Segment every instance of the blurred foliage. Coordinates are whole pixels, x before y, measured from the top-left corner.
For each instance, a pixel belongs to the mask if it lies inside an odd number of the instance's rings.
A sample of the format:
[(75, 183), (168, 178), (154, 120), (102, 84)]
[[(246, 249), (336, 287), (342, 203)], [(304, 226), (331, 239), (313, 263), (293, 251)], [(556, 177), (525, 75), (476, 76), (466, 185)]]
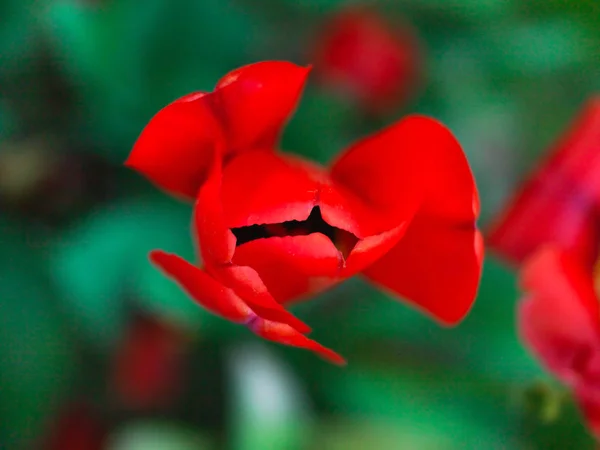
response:
[[(0, 4), (0, 178), (15, 172), (14, 158), (3, 157), (32, 137), (57, 136), (53, 151), (77, 162), (96, 154), (106, 165), (106, 174), (115, 195), (88, 195), (83, 207), (60, 212), (60, 224), (47, 207), (35, 216), (23, 209), (3, 209), (0, 218), (0, 448), (30, 449), (32, 441), (48, 432), (60, 406), (74, 396), (88, 396), (112, 428), (108, 449), (345, 449), (590, 449), (594, 447), (571, 400), (539, 384), (544, 374), (520, 344), (514, 325), (514, 307), (519, 295), (513, 271), (488, 257), (479, 297), (469, 317), (458, 328), (443, 328), (356, 278), (293, 309), (313, 326), (315, 337), (350, 358), (348, 369), (332, 367), (305, 352), (256, 342), (256, 337), (203, 311), (148, 263), (147, 252), (156, 247), (195, 259), (189, 228), (190, 207), (168, 198), (134, 174), (119, 168), (144, 124), (161, 106), (190, 91), (209, 90), (226, 71), (259, 59), (285, 59), (308, 64), (316, 31), (340, 8), (352, 3), (344, 0), (146, 0), (3, 0)], [(461, 140), (479, 183), (485, 224), (562, 129), (585, 98), (600, 88), (600, 4), (595, 0), (373, 0), (367, 4), (379, 9), (393, 24), (410, 23), (420, 38), (426, 69), (419, 91), (410, 102), (382, 115), (366, 115), (349, 97), (325, 90), (313, 77), (284, 136), (283, 148), (325, 163), (351, 142), (411, 111), (431, 114), (448, 124)], [(104, 369), (132, 313), (141, 308), (196, 335), (187, 385), (176, 406), (164, 411), (126, 412), (112, 410), (105, 392)], [(74, 187), (51, 188), (18, 184), (42, 205), (64, 205), (55, 199)], [(91, 170), (72, 165), (61, 166), (60, 178), (91, 177)], [(0, 182), (0, 208), (9, 195)], [(103, 364), (83, 364), (100, 356)]]
[(0, 243), (3, 249), (0, 264), (0, 382), (2, 388), (0, 398), (0, 441), (8, 446), (21, 443), (31, 444), (37, 430), (48, 424), (50, 419), (69, 390), (69, 384), (73, 378), (76, 359), (76, 348), (59, 312), (55, 295), (38, 253), (28, 248), (28, 235), (20, 230), (18, 224), (2, 220), (0, 224)]
[(210, 439), (195, 432), (170, 423), (164, 423), (157, 421), (141, 421), (129, 424), (117, 431), (107, 445), (107, 450), (211, 450), (215, 448)]

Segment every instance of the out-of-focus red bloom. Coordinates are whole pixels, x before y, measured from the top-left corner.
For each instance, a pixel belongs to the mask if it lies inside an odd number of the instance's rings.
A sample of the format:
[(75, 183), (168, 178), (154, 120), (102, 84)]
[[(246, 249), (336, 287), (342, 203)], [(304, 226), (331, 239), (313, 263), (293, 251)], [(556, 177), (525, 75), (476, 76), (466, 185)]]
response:
[(107, 430), (105, 425), (89, 406), (83, 403), (76, 403), (67, 405), (58, 417), (55, 422), (50, 424), (50, 431), (47, 437), (42, 440), (40, 448), (44, 450), (100, 450), (104, 448), (107, 436)]
[(399, 24), (394, 27), (373, 10), (353, 7), (337, 13), (324, 24), (322, 31), (317, 37), (313, 51), (316, 72), (320, 80), (337, 89), (342, 88), (351, 93), (367, 110), (377, 112), (393, 107), (408, 97), (415, 90), (421, 63), (417, 39), (406, 24)]
[(600, 226), (599, 218), (600, 194), (600, 96), (589, 101), (579, 116), (566, 133), (559, 141), (549, 157), (530, 177), (514, 198), (508, 209), (501, 215), (490, 231), (488, 242), (497, 252), (512, 262), (519, 263), (543, 244), (553, 244), (577, 254), (587, 264), (592, 265), (595, 260), (600, 242), (599, 236)]
[(519, 329), (524, 342), (541, 361), (544, 366), (565, 384), (571, 388), (593, 433), (600, 438), (600, 306), (598, 297), (594, 287), (594, 279), (590, 270), (577, 256), (555, 247), (544, 247), (537, 252), (524, 264), (521, 275), (521, 282), (526, 294), (519, 307)]
[(150, 259), (168, 275), (178, 282), (196, 301), (214, 313), (248, 327), (263, 338), (312, 350), (336, 364), (344, 361), (339, 355), (304, 336), (310, 329), (282, 306), (293, 300), (324, 289), (359, 273), (448, 325), (462, 320), (472, 305), (479, 281), (483, 251), (482, 241), (475, 223), (480, 208), (474, 181), (461, 147), (449, 130), (435, 120), (421, 116), (410, 116), (352, 145), (328, 169), (276, 149), (277, 138), (299, 97), (309, 70), (286, 62), (262, 62), (239, 68), (220, 80), (214, 92), (191, 94), (165, 107), (151, 120), (139, 138), (126, 163), (172, 194), (195, 199), (194, 232), (204, 264), (203, 269), (172, 254), (154, 250)]
[(134, 319), (119, 348), (115, 358), (112, 383), (117, 399), (127, 407), (137, 409), (146, 409), (162, 406), (176, 395), (181, 383), (187, 338), (181, 330), (153, 318), (145, 316), (139, 316)]

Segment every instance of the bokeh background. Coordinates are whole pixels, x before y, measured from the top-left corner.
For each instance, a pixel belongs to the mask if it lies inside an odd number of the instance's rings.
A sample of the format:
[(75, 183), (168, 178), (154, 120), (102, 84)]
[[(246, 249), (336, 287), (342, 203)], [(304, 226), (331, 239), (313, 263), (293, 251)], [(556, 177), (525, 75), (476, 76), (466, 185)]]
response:
[(374, 0), (360, 14), (378, 14), (397, 42), (403, 72), (386, 72), (373, 82), (397, 84), (396, 94), (377, 99), (359, 81), (370, 77), (358, 74), (353, 86), (328, 73), (323, 51), (339, 52), (364, 67), (380, 67), (388, 56), (377, 35), (379, 24), (358, 39), (361, 45), (334, 43), (334, 50), (324, 48), (337, 17), (354, 5), (335, 0), (0, 0), (0, 449), (122, 450), (254, 449), (590, 449), (594, 447), (569, 396), (547, 376), (521, 346), (514, 327), (514, 309), (518, 296), (513, 270), (488, 254), (479, 297), (469, 317), (458, 328), (444, 329), (356, 278), (292, 310), (314, 327), (314, 338), (344, 354), (350, 362), (347, 368), (333, 367), (307, 352), (263, 342), (244, 329), (205, 313), (148, 263), (146, 253), (157, 247), (191, 257), (190, 207), (169, 198), (121, 166), (142, 127), (158, 109), (179, 96), (195, 90), (208, 90), (229, 70), (258, 60), (279, 59), (315, 64), (300, 107), (284, 133), (283, 148), (324, 163), (358, 137), (374, 131), (411, 111), (433, 115), (448, 124), (462, 142), (478, 181), (482, 202), (482, 227), (486, 225), (591, 93), (600, 91), (600, 4), (595, 0)]

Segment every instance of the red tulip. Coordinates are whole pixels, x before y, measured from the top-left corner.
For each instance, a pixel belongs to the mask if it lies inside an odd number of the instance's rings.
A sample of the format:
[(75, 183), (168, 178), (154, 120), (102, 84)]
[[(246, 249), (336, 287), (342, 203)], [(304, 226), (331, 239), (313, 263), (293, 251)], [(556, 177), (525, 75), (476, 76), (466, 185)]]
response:
[(594, 287), (594, 280), (589, 268), (580, 261), (577, 255), (571, 254), (556, 247), (544, 247), (534, 254), (525, 264), (522, 271), (521, 281), (526, 294), (519, 307), (519, 327), (524, 342), (539, 359), (546, 368), (565, 384), (571, 388), (593, 433), (600, 438), (600, 317), (599, 300)]
[(112, 383), (119, 401), (129, 408), (144, 409), (163, 405), (176, 394), (181, 382), (180, 378), (186, 344), (186, 339), (182, 332), (167, 324), (148, 317), (137, 317), (132, 323), (128, 330), (115, 358)]
[(415, 88), (420, 68), (420, 58), (417, 40), (407, 26), (403, 24), (394, 27), (375, 12), (362, 8), (352, 8), (336, 14), (325, 24), (322, 31), (317, 37), (313, 54), (316, 71), (321, 81), (336, 88), (343, 88), (356, 98), (367, 110), (377, 112), (394, 106), (408, 97)]
[(126, 164), (141, 172), (159, 186), (176, 195), (195, 198), (194, 232), (204, 264), (203, 269), (178, 257), (158, 250), (151, 253), (151, 260), (208, 310), (232, 321), (246, 324), (253, 332), (267, 339), (312, 350), (335, 363), (344, 362), (340, 356), (304, 336), (310, 328), (283, 308), (288, 302), (321, 290), (359, 273), (446, 324), (455, 324), (465, 316), (473, 302), (479, 281), (483, 251), (481, 238), (475, 223), (480, 208), (472, 174), (460, 146), (449, 130), (433, 119), (414, 115), (352, 145), (328, 169), (276, 149), (276, 139), (299, 98), (308, 70), (286, 62), (262, 62), (237, 69), (219, 82), (213, 93), (187, 96), (165, 107), (153, 118), (142, 133)]
[(549, 157), (531, 176), (514, 198), (510, 206), (493, 226), (488, 241), (491, 247), (511, 261), (519, 263), (543, 244), (554, 244), (579, 255), (582, 260), (591, 265), (595, 260), (600, 243), (598, 214), (600, 203), (600, 96), (590, 101), (568, 131), (559, 141)]

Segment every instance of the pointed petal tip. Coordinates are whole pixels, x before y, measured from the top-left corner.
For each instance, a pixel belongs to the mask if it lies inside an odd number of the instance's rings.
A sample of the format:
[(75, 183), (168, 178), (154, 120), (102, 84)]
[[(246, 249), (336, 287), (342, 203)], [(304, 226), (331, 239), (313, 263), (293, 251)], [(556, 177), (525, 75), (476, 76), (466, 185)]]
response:
[(342, 356), (334, 351), (326, 348), (323, 348), (321, 351), (320, 356), (325, 360), (338, 366), (342, 367), (346, 367), (348, 364), (347, 360)]
[(148, 254), (148, 258), (153, 264), (157, 265), (161, 265), (162, 262), (168, 258), (174, 256), (174, 254), (166, 252), (162, 250), (161, 250), (153, 249), (155, 250), (151, 250)]
[(285, 315), (286, 323), (300, 333), (305, 335), (312, 333), (312, 328), (308, 325), (290, 313), (286, 311), (288, 313)]
[(247, 304), (232, 291), (211, 276), (199, 267), (187, 261), (175, 254), (165, 252), (161, 250), (152, 250), (149, 255), (151, 262), (166, 276), (179, 285), (181, 289), (189, 295), (193, 301), (212, 313), (235, 323), (244, 323), (254, 314)]
[(231, 264), (223, 267), (212, 267), (208, 270), (216, 278), (235, 292), (258, 316), (268, 320), (284, 323), (290, 326), (299, 332), (305, 334), (311, 331), (310, 327), (285, 309), (283, 305), (276, 301), (256, 270), (249, 266)]
[(341, 355), (298, 332), (288, 325), (256, 317), (248, 323), (249, 329), (257, 335), (267, 340), (284, 345), (300, 348), (312, 351), (325, 360), (334, 364), (342, 366), (346, 364), (346, 360)]

